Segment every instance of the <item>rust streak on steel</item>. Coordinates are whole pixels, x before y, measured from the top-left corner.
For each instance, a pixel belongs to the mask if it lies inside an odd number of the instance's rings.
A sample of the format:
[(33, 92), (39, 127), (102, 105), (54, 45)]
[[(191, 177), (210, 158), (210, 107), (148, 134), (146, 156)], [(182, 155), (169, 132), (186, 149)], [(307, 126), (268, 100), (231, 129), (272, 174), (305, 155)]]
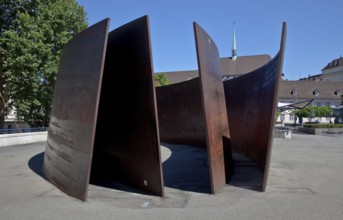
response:
[(96, 123), (101, 83), (103, 71), (105, 56), (108, 33), (109, 19), (106, 19), (88, 28), (74, 37), (63, 49), (54, 92), (53, 103), (50, 121), (47, 144), (45, 153), (43, 169), (46, 176), (55, 186), (67, 194), (81, 200), (85, 201), (87, 197), (89, 179), (90, 175), (93, 146), (95, 135)]
[(275, 109), (277, 108), (278, 88), (279, 82), (281, 78), (286, 32), (286, 24), (283, 23), (281, 42), (280, 49), (276, 56), (268, 63), (260, 68), (249, 73), (231, 80), (224, 81), (224, 87), (230, 130), (231, 143), (232, 151), (246, 156), (257, 163), (263, 172), (263, 176), (262, 191), (265, 191), (268, 180), (271, 148), (272, 146), (272, 136), (275, 119)]
[(159, 132), (158, 128), (155, 92), (153, 81), (153, 75), (150, 36), (148, 15), (126, 24), (113, 31), (109, 34), (104, 73), (104, 77), (102, 86), (95, 144), (93, 165), (92, 170), (92, 177), (99, 172), (104, 172), (123, 182), (124, 183), (156, 195), (163, 196), (164, 194), (163, 188), (162, 169), (160, 150)]
[[(228, 143), (229, 138), (229, 127), (227, 121), (228, 121), (225, 102), (225, 95), (223, 87), (219, 56), (218, 50), (216, 45), (212, 38), (195, 22), (193, 24), (196, 43), (197, 55), (200, 79), (202, 102), (204, 112), (205, 130), (207, 145), (208, 156), (210, 172), (212, 193), (216, 192), (224, 186), (226, 182), (225, 166), (224, 155), (224, 150), (231, 153), (231, 149), (224, 149), (224, 145)], [(231, 161), (231, 154), (226, 154), (225, 161)], [(227, 144), (225, 148), (231, 148)], [(230, 169), (228, 166), (226, 169)]]

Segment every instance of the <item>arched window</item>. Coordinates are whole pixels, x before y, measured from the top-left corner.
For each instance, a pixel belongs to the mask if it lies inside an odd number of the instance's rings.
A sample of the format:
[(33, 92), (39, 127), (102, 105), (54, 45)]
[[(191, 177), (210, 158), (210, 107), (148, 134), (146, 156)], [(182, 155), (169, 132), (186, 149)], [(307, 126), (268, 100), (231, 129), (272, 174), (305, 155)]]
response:
[(297, 96), (297, 92), (294, 88), (291, 92), (292, 97), (293, 96)]
[(313, 92), (314, 97), (315, 96), (319, 96), (319, 90), (317, 89), (316, 88)]
[(338, 88), (335, 92), (336, 97), (337, 96), (341, 96), (342, 94), (340, 90)]

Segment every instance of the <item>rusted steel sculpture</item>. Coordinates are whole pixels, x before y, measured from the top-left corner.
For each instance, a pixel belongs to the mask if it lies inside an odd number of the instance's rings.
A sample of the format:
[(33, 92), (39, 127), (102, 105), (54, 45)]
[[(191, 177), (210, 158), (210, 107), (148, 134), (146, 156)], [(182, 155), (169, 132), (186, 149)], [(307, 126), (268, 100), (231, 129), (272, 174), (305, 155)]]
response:
[[(194, 23), (194, 29), (199, 69), (199, 78), (168, 86), (154, 88), (148, 16), (144, 16), (108, 33), (109, 19), (104, 20), (88, 28), (73, 38), (63, 49), (54, 94), (53, 103), (43, 167), (46, 177), (58, 188), (69, 195), (84, 201), (87, 199), (88, 185), (91, 176), (109, 175), (124, 183), (159, 196), (164, 196), (160, 148), (160, 139), (166, 142), (188, 144), (207, 148), (212, 193), (217, 192), (227, 181), (231, 167), (231, 145), (234, 151), (244, 155), (257, 162), (264, 171), (263, 192), (267, 184), (274, 117), (277, 101), (277, 94), (282, 65), (286, 31), (286, 24), (283, 28), (280, 50), (273, 60), (259, 69), (233, 80), (222, 82), (218, 50), (213, 40), (198, 24)], [(157, 117), (157, 106), (159, 111), (159, 127)], [(131, 85), (122, 87), (123, 82)]]
[(283, 24), (280, 49), (276, 56), (268, 63), (264, 66), (252, 72), (231, 80), (224, 81), (224, 86), (227, 110), (230, 128), (230, 134), (232, 151), (244, 155), (257, 163), (262, 170), (264, 174), (262, 187), (262, 191), (265, 191), (268, 180), (271, 148), (272, 146), (272, 134), (274, 126), (275, 114), (277, 106), (278, 86), (281, 79), (286, 33), (286, 23)]
[(229, 132), (225, 107), (225, 99), (221, 75), (218, 50), (214, 42), (210, 37), (198, 24), (194, 23), (194, 29), (199, 67), (200, 77), (185, 82), (157, 88), (157, 102), (159, 114), (160, 134), (161, 140), (170, 143), (180, 143), (193, 145), (203, 147), (207, 147), (211, 182), (211, 189), (212, 193), (217, 192), (226, 182), (225, 176), (224, 145), (226, 149), (225, 157), (226, 161), (230, 161), (231, 156), (229, 144)]
[[(44, 171), (46, 176), (53, 184), (64, 192), (83, 201), (87, 199), (88, 185), (92, 166), (92, 174), (101, 173), (109, 173), (123, 182), (157, 195), (163, 196), (163, 187), (155, 97), (155, 92), (153, 84), (149, 28), (147, 15), (121, 27), (108, 34), (109, 18), (90, 27), (76, 36), (67, 44), (63, 50), (54, 93), (53, 104), (44, 161)], [(130, 82), (131, 86), (122, 88), (121, 84)], [(94, 159), (92, 162), (93, 149), (94, 147)]]
[(90, 27), (73, 38), (63, 49), (55, 88), (46, 149), (44, 160), (44, 172), (46, 176), (54, 185), (67, 194), (81, 200), (86, 200), (87, 196), (93, 150), (93, 146), (95, 135), (97, 114), (105, 55), (108, 34), (109, 18)]
[[(105, 65), (104, 74), (102, 85), (95, 143), (94, 156), (92, 174), (100, 171), (109, 173), (119, 180), (130, 185), (159, 196), (164, 196), (163, 188), (162, 167), (160, 156), (160, 146), (155, 94), (155, 90), (153, 82), (153, 75), (148, 18), (146, 15), (113, 31), (109, 34)], [(122, 87), (123, 83), (128, 85)]]

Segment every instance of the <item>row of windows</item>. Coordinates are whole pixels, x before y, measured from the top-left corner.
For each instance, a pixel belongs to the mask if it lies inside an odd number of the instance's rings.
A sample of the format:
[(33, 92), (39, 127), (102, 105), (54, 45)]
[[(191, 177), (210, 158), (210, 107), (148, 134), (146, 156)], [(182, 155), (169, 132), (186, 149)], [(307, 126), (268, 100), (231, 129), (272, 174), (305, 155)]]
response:
[[(334, 107), (338, 107), (340, 106), (340, 102), (336, 102), (322, 101), (323, 102), (318, 101), (314, 101), (309, 105), (316, 106), (321, 106)], [(297, 102), (294, 100), (289, 100), (290, 104), (291, 103)]]
[[(289, 114), (288, 117), (289, 115), (289, 120), (292, 121), (296, 120), (295, 119), (295, 115), (293, 114)], [(283, 121), (285, 120), (285, 116), (287, 116), (285, 114), (281, 114), (280, 116), (280, 120)]]
[[(317, 89), (316, 89), (311, 93), (315, 96), (319, 96), (320, 94), (319, 90)], [(333, 93), (337, 96), (341, 96), (342, 94), (340, 90), (338, 89)], [(293, 96), (297, 96), (297, 91), (298, 90), (294, 89), (291, 91), (291, 95)]]
[(336, 102), (332, 103), (327, 101), (326, 102), (322, 102), (316, 101), (318, 102), (312, 102), (312, 106), (322, 106), (333, 107), (331, 106), (339, 107), (340, 105), (340, 104)]

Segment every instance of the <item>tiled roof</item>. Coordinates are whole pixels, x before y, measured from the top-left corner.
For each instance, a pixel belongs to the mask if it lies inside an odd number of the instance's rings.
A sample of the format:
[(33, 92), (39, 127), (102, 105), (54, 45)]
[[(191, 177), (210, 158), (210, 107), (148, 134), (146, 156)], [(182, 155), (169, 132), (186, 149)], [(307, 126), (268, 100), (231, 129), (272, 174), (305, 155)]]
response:
[(292, 91), (297, 93), (296, 97), (299, 98), (310, 99), (314, 98), (318, 99), (322, 99), (341, 98), (336, 93), (340, 91), (343, 95), (343, 82), (333, 81), (302, 81), (304, 80), (298, 81), (289, 81), (281, 81), (280, 85), (279, 98), (290, 99), (294, 98)]
[[(250, 72), (264, 65), (270, 61), (271, 57), (268, 55), (253, 55), (251, 56), (240, 56), (235, 60), (230, 60), (232, 59), (228, 57), (222, 58), (220, 58), (221, 69), (223, 75), (237, 76), (245, 74)], [(172, 83), (176, 83), (188, 80), (199, 76), (198, 70), (191, 70), (187, 71), (183, 71), (165, 72)]]
[(298, 80), (309, 80), (316, 81), (314, 80), (318, 81), (322, 80), (322, 74), (317, 74), (315, 75), (310, 75), (307, 77), (301, 78)]
[(164, 72), (168, 77), (171, 82), (173, 83), (177, 83), (189, 80), (190, 79), (195, 78), (199, 76), (199, 74), (197, 70), (191, 70), (187, 71), (182, 71), (168, 72)]
[(245, 74), (250, 72), (264, 65), (270, 61), (271, 57), (268, 55), (255, 55), (251, 56), (238, 56), (236, 60), (232, 60), (232, 59), (228, 57), (220, 59), (221, 65), (221, 67), (223, 75), (231, 75), (236, 76)]
[[(303, 81), (305, 80), (293, 81), (283, 80), (280, 84), (279, 99), (291, 99), (295, 98), (292, 94), (292, 91), (297, 93), (296, 98), (306, 99), (341, 99), (337, 92), (343, 93), (343, 82), (333, 81)], [(176, 83), (188, 80), (192, 78), (198, 77), (198, 71), (194, 70), (188, 71), (167, 72), (168, 77), (172, 83)]]
[(322, 71), (325, 70), (341, 66), (343, 66), (343, 57), (341, 57), (339, 58), (334, 60), (327, 64), (322, 70)]

